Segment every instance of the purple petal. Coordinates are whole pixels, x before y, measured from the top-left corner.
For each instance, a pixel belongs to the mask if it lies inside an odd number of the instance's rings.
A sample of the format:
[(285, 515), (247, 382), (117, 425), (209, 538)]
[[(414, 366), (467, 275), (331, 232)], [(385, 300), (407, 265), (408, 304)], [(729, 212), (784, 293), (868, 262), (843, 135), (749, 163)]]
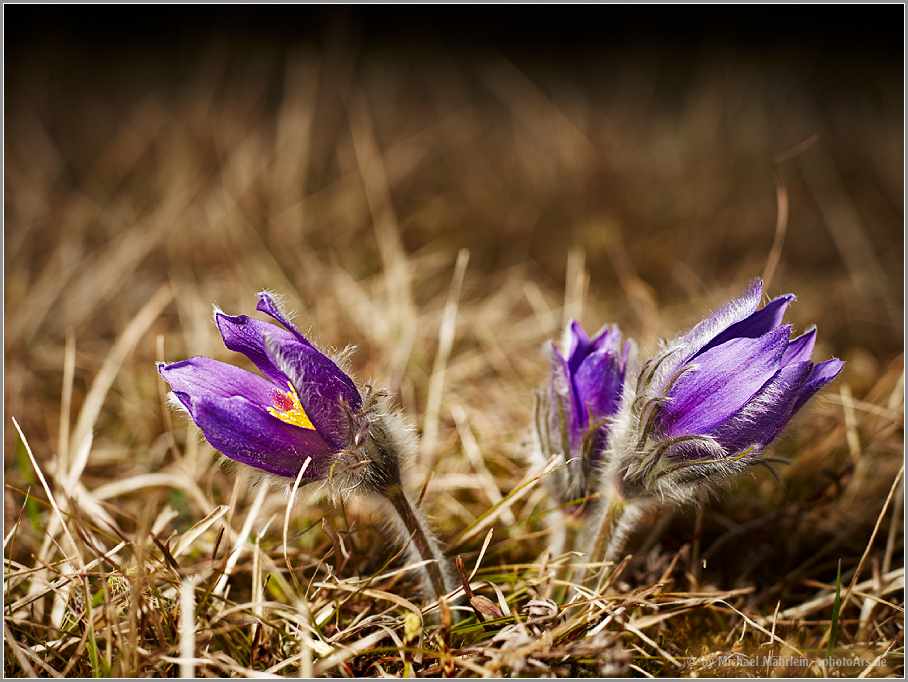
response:
[(211, 445), (232, 460), (281, 476), (295, 478), (307, 457), (313, 458), (304, 475), (304, 480), (322, 477), (330, 467), (332, 449), (315, 431), (288, 424), (262, 410), (259, 406), (240, 396), (229, 398), (204, 397), (193, 400), (190, 408), (193, 418)]
[(689, 331), (674, 344), (683, 350), (679, 353), (681, 358), (689, 358), (700, 351), (707, 344), (731, 326), (747, 318), (757, 310), (762, 296), (762, 280), (756, 280), (751, 285), (746, 293), (741, 297), (732, 301), (715, 313), (699, 323)]
[(617, 333), (617, 327), (614, 325), (604, 325), (598, 332), (590, 337), (590, 344), (594, 350), (601, 348), (610, 341), (613, 334)]
[(614, 414), (619, 406), (624, 376), (621, 358), (611, 349), (603, 349), (594, 352), (584, 359), (574, 376), (578, 406), (583, 426), (589, 426), (590, 414), (595, 422)]
[(292, 333), (282, 329), (273, 324), (260, 321), (244, 315), (234, 316), (228, 316), (222, 313), (216, 313), (216, 321), (227, 349), (242, 353), (248, 357), (265, 376), (279, 386), (286, 387), (289, 378), (275, 365), (267, 354), (264, 344), (264, 335), (268, 333), (275, 334), (280, 340), (285, 341), (295, 340), (296, 336)]
[(814, 328), (790, 342), (788, 347), (782, 358), (782, 364), (787, 365), (805, 361), (810, 361), (814, 347), (816, 335), (816, 329)]
[(565, 355), (570, 372), (574, 373), (582, 360), (589, 352), (591, 348), (591, 343), (589, 337), (583, 328), (576, 320), (571, 320), (567, 326), (565, 332), (564, 346), (566, 350)]
[(840, 373), (844, 366), (844, 362), (836, 358), (833, 358), (829, 360), (815, 365), (810, 375), (801, 390), (794, 408), (795, 411), (799, 410), (817, 391), (832, 380)]
[(241, 396), (263, 409), (274, 406), (275, 385), (262, 377), (237, 367), (202, 356), (196, 356), (170, 365), (159, 363), (158, 368), (159, 372), (170, 385), (174, 393), (192, 414), (192, 401), (201, 398), (218, 398), (223, 399)]
[[(551, 411), (549, 417), (549, 430), (552, 438), (561, 438), (560, 448), (565, 457), (571, 457), (575, 449), (579, 446), (582, 435), (581, 415), (578, 406), (576, 390), (572, 381), (569, 367), (567, 362), (553, 343), (552, 348), (554, 352), (552, 367), (550, 387)], [(559, 443), (552, 443), (553, 450), (558, 450)]]
[(296, 328), (289, 320), (289, 318), (281, 307), (272, 298), (268, 292), (260, 292), (258, 295), (260, 299), (256, 309), (267, 314), (278, 321), (292, 333), (299, 341), (305, 345), (311, 346), (312, 345)]
[(808, 360), (786, 366), (779, 370), (748, 403), (725, 423), (716, 434), (717, 439), (732, 455), (753, 446), (760, 450), (770, 443), (785, 427), (796, 410), (796, 403), (804, 385), (811, 373), (812, 365)]
[(783, 325), (756, 339), (747, 338), (735, 339), (701, 354), (693, 369), (683, 372), (668, 392), (668, 401), (661, 406), (658, 418), (658, 428), (667, 435), (674, 437), (683, 435), (711, 433), (740, 408), (771, 379), (780, 367), (780, 360), (788, 345), (789, 325)]
[(757, 338), (780, 325), (788, 304), (796, 298), (792, 294), (788, 294), (775, 299), (763, 308), (755, 312), (739, 322), (735, 323), (719, 334), (699, 351), (697, 355), (735, 338)]
[(609, 326), (604, 326), (591, 340), (591, 350), (610, 349), (617, 352), (621, 347), (621, 337), (619, 328), (614, 324)]
[(551, 411), (549, 415), (549, 433), (551, 438), (558, 438), (560, 442), (551, 443), (553, 451), (561, 451), (567, 458), (580, 444), (582, 425), (580, 421), (581, 416), (577, 406), (577, 395), (571, 377), (571, 371), (567, 363), (553, 342), (552, 372), (549, 386), (551, 405)]
[(621, 366), (622, 366), (622, 371), (626, 371), (628, 365), (628, 361), (631, 356), (636, 354), (636, 344), (632, 339), (628, 339), (623, 346)]
[(352, 380), (329, 359), (310, 345), (284, 339), (265, 334), (265, 344), (269, 354), (275, 363), (289, 378), (300, 399), (300, 403), (321, 437), (337, 451), (349, 446), (351, 438), (349, 414), (358, 415), (362, 404), (361, 397)]

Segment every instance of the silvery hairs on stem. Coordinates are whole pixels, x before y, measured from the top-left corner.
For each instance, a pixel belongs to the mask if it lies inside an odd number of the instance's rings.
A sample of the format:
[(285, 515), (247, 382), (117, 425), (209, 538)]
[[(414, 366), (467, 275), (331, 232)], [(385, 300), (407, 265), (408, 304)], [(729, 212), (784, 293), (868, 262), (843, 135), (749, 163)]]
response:
[(215, 308), (215, 320), (227, 348), (245, 354), (259, 370), (262, 376), (201, 355), (172, 364), (158, 363), (158, 370), (173, 390), (172, 404), (186, 410), (212, 446), (229, 459), (254, 471), (257, 477), (291, 487), (308, 459), (309, 463), (302, 475), (302, 483), (321, 483), (335, 502), (353, 496), (366, 502), (386, 519), (390, 530), (406, 545), (412, 563), (429, 562), (420, 569), (424, 588), (435, 600), (453, 591), (453, 578), (439, 545), (409, 491), (405, 462), (415, 455), (416, 437), (399, 412), (391, 409), (387, 395), (368, 386), (360, 388), (338, 365), (344, 358), (332, 358), (317, 349), (292, 323), (273, 295), (260, 292), (257, 309), (278, 321), (284, 328), (243, 315), (229, 316)]

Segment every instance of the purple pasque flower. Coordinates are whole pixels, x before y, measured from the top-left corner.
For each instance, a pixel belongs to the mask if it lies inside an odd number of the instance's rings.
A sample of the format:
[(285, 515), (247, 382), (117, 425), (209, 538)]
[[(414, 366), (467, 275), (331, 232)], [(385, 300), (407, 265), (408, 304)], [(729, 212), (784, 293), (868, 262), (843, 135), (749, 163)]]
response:
[(443, 552), (407, 488), (406, 459), (415, 453), (415, 437), (400, 414), (389, 409), (387, 396), (367, 385), (361, 393), (350, 377), (329, 357), (317, 349), (293, 325), (268, 293), (260, 293), (257, 309), (278, 321), (283, 328), (242, 315), (229, 316), (216, 309), (215, 319), (227, 348), (247, 355), (262, 376), (200, 355), (174, 364), (159, 363), (157, 368), (211, 445), (233, 461), (285, 479), (296, 480), (308, 459), (302, 482), (326, 480), (334, 498), (354, 493), (368, 500), (382, 516), (390, 531), (405, 543), (412, 562), (420, 563), (426, 591), (437, 598), (454, 590)]
[(268, 473), (295, 479), (307, 458), (312, 458), (304, 474), (304, 481), (327, 477), (337, 454), (352, 447), (367, 420), (363, 412), (363, 399), (353, 381), (328, 357), (317, 349), (293, 326), (268, 293), (260, 293), (257, 309), (281, 323), (283, 328), (242, 315), (228, 316), (216, 309), (215, 319), (226, 346), (247, 356), (264, 376), (201, 355), (171, 364), (159, 363), (157, 368), (211, 445), (230, 459)]
[(608, 444), (612, 418), (619, 411), (629, 356), (634, 346), (630, 340), (623, 343), (618, 326), (605, 326), (591, 339), (576, 320), (571, 320), (566, 327), (564, 341), (565, 355), (552, 342), (551, 347), (552, 368), (549, 383), (538, 393), (536, 407), (536, 423), (537, 445), (544, 461), (557, 454), (568, 464), (545, 478), (556, 499), (564, 503), (588, 495), (590, 480)]
[(667, 346), (643, 367), (637, 380), (636, 396), (630, 408), (632, 428), (624, 445), (623, 486), (636, 495), (657, 494), (681, 499), (691, 491), (689, 485), (714, 476), (728, 475), (761, 461), (762, 450), (781, 433), (792, 417), (817, 391), (839, 374), (845, 363), (835, 358), (815, 364), (811, 359), (816, 336), (815, 328), (791, 340), (792, 327), (781, 320), (794, 295), (782, 295), (758, 310), (762, 294), (762, 281), (756, 280), (741, 298), (734, 300)]

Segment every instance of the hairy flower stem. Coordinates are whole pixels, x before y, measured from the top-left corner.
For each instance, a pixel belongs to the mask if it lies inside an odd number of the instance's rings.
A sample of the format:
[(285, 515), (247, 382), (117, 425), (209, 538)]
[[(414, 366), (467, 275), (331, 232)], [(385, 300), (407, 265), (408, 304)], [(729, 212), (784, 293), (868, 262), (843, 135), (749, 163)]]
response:
[[(645, 512), (647, 507), (646, 503), (639, 499), (627, 499), (616, 492), (600, 506), (599, 516), (601, 520), (597, 529), (593, 522), (589, 524), (590, 531), (596, 528), (594, 537), (587, 536), (583, 545), (591, 548), (586, 561), (591, 567), (583, 578), (582, 583), (598, 592), (606, 582), (624, 546), (628, 535)], [(601, 564), (600, 568), (592, 568), (597, 564)], [(595, 520), (595, 515), (590, 520)]]
[(368, 438), (362, 442), (359, 454), (369, 462), (367, 478), (367, 484), (374, 496), (389, 504), (392, 509), (383, 508), (382, 512), (389, 520), (393, 529), (401, 542), (406, 543), (411, 561), (417, 562), (429, 561), (421, 570), (424, 589), (438, 601), (453, 590), (442, 551), (424, 517), (408, 496), (403, 481), (401, 463), (413, 454), (397, 423), (390, 416), (386, 415), (371, 424)]
[(438, 600), (451, 591), (447, 583), (443, 569), (445, 560), (440, 549), (427, 529), (423, 518), (411, 503), (401, 484), (396, 484), (389, 487), (382, 492), (396, 512), (411, 542), (411, 546), (421, 561), (430, 561), (424, 568), (433, 597)]
[(612, 498), (607, 504), (591, 550), (587, 558), (587, 563), (591, 565), (592, 572), (585, 576), (584, 583), (591, 583), (596, 576), (600, 577), (599, 586), (607, 579), (610, 566), (604, 565), (600, 568), (595, 568), (594, 565), (613, 560), (623, 547), (626, 535), (627, 529), (621, 522), (628, 505), (627, 501), (621, 498)]
[[(574, 572), (574, 588), (571, 602), (583, 601), (591, 595), (599, 595), (609, 578), (614, 567), (614, 562), (622, 549), (628, 533), (642, 514), (641, 506), (633, 501), (629, 501), (616, 492), (611, 498), (602, 501), (587, 519), (585, 530), (579, 537), (578, 549), (589, 547), (591, 548), (584, 558), (587, 568), (577, 568)], [(568, 611), (569, 617), (581, 616), (585, 611), (585, 607), (576, 602)]]
[[(579, 537), (583, 522), (583, 517), (578, 517), (577, 512), (568, 512), (561, 509), (556, 509), (549, 512), (544, 518), (549, 530), (548, 561), (555, 560), (569, 552), (579, 551)], [(570, 585), (581, 570), (574, 565), (573, 561), (568, 561), (561, 566), (557, 573), (557, 580), (553, 583), (549, 584), (544, 595), (550, 598), (559, 599), (566, 596)]]

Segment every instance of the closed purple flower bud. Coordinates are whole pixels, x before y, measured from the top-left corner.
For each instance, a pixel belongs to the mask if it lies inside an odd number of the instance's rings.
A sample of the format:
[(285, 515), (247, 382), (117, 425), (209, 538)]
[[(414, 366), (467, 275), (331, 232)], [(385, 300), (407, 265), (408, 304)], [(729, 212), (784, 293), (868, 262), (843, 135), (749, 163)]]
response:
[(559, 454), (569, 464), (545, 478), (556, 499), (564, 503), (588, 495), (591, 476), (596, 469), (608, 444), (612, 418), (619, 411), (628, 361), (633, 345), (631, 341), (623, 343), (617, 326), (605, 327), (591, 339), (577, 321), (572, 320), (565, 329), (564, 354), (552, 343), (551, 348), (552, 369), (548, 384), (538, 393), (536, 408), (537, 448), (544, 461)]
[(295, 479), (307, 458), (312, 458), (303, 476), (303, 482), (327, 477), (339, 454), (354, 450), (371, 424), (371, 417), (354, 382), (335, 362), (314, 347), (290, 322), (267, 293), (261, 293), (257, 309), (277, 319), (286, 329), (245, 316), (228, 316), (216, 310), (215, 319), (226, 346), (247, 356), (264, 376), (201, 355), (171, 364), (159, 363), (158, 370), (171, 387), (175, 396), (202, 431), (209, 443), (231, 460), (277, 476)]
[(791, 341), (791, 325), (781, 323), (785, 310), (795, 296), (784, 294), (757, 311), (762, 295), (762, 282), (756, 280), (746, 293), (669, 344), (642, 368), (631, 408), (632, 424), (624, 450), (624, 484), (630, 496), (652, 494), (682, 499), (691, 492), (689, 484), (711, 477), (728, 475), (761, 461), (759, 454), (773, 441), (807, 400), (839, 373), (845, 363), (835, 358), (816, 364), (811, 359), (816, 333), (815, 328)]

